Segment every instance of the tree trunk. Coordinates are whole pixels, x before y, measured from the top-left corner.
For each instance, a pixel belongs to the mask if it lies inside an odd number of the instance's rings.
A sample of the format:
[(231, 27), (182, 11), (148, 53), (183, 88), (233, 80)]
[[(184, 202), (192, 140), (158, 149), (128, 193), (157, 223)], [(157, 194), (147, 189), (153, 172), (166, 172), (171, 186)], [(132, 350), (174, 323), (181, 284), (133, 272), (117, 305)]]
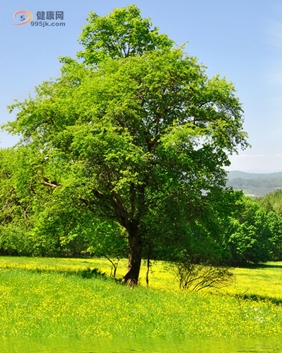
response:
[(146, 285), (149, 286), (149, 275), (151, 263), (150, 264), (150, 260), (148, 257), (147, 261), (147, 265), (146, 278)]
[(123, 279), (123, 282), (130, 284), (130, 286), (135, 286), (138, 282), (141, 264), (142, 256), (142, 247), (141, 236), (138, 231), (138, 226), (132, 223), (128, 230), (129, 236), (128, 238), (129, 242), (129, 259), (127, 271)]

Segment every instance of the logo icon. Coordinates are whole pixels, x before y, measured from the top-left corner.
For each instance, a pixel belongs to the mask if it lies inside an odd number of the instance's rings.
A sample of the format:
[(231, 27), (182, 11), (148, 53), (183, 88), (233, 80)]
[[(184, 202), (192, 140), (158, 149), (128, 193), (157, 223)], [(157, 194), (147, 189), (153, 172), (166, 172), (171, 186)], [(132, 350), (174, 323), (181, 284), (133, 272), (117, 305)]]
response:
[[(23, 25), (28, 23), (32, 20), (33, 16), (32, 13), (26, 10), (20, 10), (14, 13), (13, 17), (16, 21), (18, 18), (21, 23), (13, 24), (11, 25), (18, 26)], [(21, 15), (18, 17), (16, 16)]]

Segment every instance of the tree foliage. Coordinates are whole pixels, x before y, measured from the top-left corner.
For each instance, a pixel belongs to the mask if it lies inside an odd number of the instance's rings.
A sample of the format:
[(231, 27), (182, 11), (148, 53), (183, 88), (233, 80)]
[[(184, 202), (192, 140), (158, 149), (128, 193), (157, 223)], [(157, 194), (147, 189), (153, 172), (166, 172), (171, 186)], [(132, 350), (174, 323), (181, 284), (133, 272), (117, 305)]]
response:
[(228, 237), (228, 242), (231, 252), (232, 262), (236, 264), (251, 262), (257, 263), (260, 262), (265, 262), (271, 258), (269, 253), (271, 232), (267, 221), (267, 217), (262, 208), (256, 203), (250, 199), (243, 199), (238, 205), (238, 214), (231, 220), (230, 227), (227, 233)]
[(282, 260), (282, 190), (279, 189), (275, 191), (255, 200), (259, 203), (264, 210), (266, 212), (272, 234), (271, 241), (272, 245), (271, 249), (271, 253), (272, 259), (277, 260)]
[(131, 5), (125, 8), (117, 9), (103, 17), (99, 16), (93, 11), (90, 13), (79, 39), (79, 43), (83, 45), (84, 49), (78, 53), (78, 58), (83, 58), (84, 62), (88, 65), (98, 64), (109, 57), (115, 59), (138, 55), (139, 56), (151, 51), (160, 50), (170, 50), (174, 42), (164, 34), (159, 34), (158, 28), (152, 26), (150, 19), (142, 19), (140, 9), (133, 5)]

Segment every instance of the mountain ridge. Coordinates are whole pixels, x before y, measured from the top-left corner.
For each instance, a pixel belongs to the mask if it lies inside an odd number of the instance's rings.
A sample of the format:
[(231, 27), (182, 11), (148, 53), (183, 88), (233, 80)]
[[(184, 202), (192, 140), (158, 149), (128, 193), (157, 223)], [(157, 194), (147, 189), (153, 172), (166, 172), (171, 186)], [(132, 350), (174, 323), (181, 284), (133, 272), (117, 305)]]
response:
[(266, 173), (253, 173), (243, 172), (236, 170), (232, 171), (227, 172), (228, 177), (227, 186), (231, 186), (235, 190), (242, 190), (246, 195), (254, 198), (266, 195), (273, 192), (278, 189), (282, 188), (282, 172)]
[(254, 179), (273, 178), (282, 178), (282, 170), (281, 172), (263, 173), (253, 173), (245, 172), (237, 170), (231, 170), (233, 171), (228, 171), (228, 179), (235, 179), (239, 178), (246, 179)]

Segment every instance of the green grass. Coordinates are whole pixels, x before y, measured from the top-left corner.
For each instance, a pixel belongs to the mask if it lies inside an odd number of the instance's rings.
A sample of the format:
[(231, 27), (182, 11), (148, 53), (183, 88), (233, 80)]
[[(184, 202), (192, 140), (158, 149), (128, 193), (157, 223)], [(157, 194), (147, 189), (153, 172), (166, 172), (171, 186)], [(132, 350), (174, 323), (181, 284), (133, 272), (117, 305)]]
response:
[[(144, 286), (145, 268), (141, 270), (141, 285), (132, 289), (122, 285), (109, 278), (102, 277), (86, 279), (81, 276), (81, 270), (89, 268), (97, 268), (110, 275), (110, 264), (104, 259), (62, 259), (1, 257), (0, 262), (0, 336), (5, 337), (183, 337), (243, 337), (282, 336), (282, 307), (280, 303), (282, 286), (281, 279), (282, 263), (271, 263), (266, 267), (243, 269), (234, 269), (236, 280), (232, 285), (219, 291), (211, 291), (192, 293), (178, 290), (178, 285), (173, 273), (166, 270), (164, 264), (159, 262), (154, 265), (150, 280), (150, 288)], [(126, 266), (125, 260), (120, 263), (118, 274), (119, 278), (124, 273)]]

